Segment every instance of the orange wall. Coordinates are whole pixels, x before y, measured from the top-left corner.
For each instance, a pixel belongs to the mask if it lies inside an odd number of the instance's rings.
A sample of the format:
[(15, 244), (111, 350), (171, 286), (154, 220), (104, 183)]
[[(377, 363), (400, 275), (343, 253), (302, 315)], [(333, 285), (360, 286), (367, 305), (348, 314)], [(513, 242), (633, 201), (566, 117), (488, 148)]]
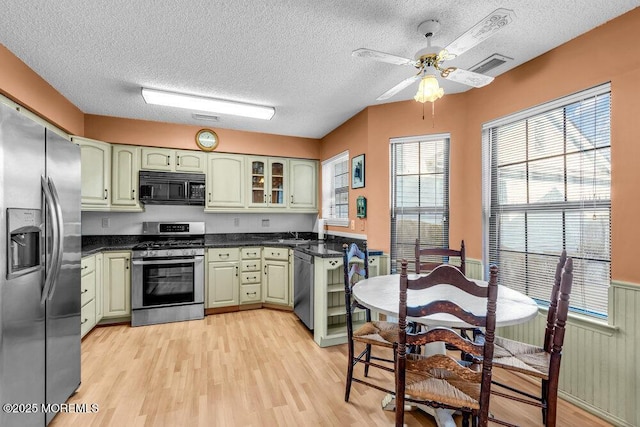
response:
[(16, 102), (65, 131), (72, 134), (82, 135), (84, 131), (84, 113), (70, 102), (5, 47), (0, 44), (0, 93)]
[[(367, 135), (366, 164), (366, 184), (368, 203), (368, 225), (366, 232), (371, 247), (389, 250), (389, 138), (447, 132), (451, 134), (450, 223), (450, 242), (455, 245), (464, 238), (469, 258), (482, 259), (481, 170), (481, 129), (482, 123), (609, 81), (612, 87), (612, 238), (612, 279), (640, 284), (640, 271), (637, 267), (635, 248), (640, 240), (640, 229), (637, 225), (637, 213), (640, 209), (640, 168), (638, 162), (640, 155), (640, 46), (636, 41), (640, 24), (640, 7), (500, 76), (490, 85), (460, 94), (446, 95), (435, 103), (435, 123), (429, 115), (430, 104), (426, 104), (426, 118), (422, 121), (422, 105), (413, 101), (407, 101), (368, 107), (362, 114), (369, 119), (356, 123), (348, 122), (323, 139), (323, 144), (359, 151), (363, 141), (348, 141), (351, 135)], [(323, 146), (322, 160), (330, 157)]]
[[(93, 115), (87, 114), (85, 118), (85, 137), (113, 143), (149, 146), (169, 147), (183, 149), (198, 149), (195, 143), (195, 134), (205, 126), (198, 126), (139, 120)], [(320, 159), (320, 140), (314, 139), (217, 128), (212, 128), (217, 134), (220, 141), (216, 151), (221, 152), (279, 156), (316, 159)]]

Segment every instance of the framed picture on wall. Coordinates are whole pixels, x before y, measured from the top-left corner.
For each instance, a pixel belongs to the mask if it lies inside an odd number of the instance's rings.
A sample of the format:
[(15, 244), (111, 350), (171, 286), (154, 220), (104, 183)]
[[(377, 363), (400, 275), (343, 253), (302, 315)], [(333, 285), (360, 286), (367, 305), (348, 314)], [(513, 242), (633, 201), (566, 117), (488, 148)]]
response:
[(352, 183), (351, 187), (354, 189), (359, 188), (363, 188), (365, 185), (365, 154), (361, 154), (352, 158), (352, 164), (351, 171)]

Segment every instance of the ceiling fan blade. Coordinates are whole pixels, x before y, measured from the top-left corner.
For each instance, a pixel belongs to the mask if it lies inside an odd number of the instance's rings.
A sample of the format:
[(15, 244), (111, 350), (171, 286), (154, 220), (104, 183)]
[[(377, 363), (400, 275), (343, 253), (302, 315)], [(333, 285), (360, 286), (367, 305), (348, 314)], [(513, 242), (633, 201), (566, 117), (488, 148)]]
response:
[(410, 85), (421, 77), (419, 73), (402, 81), (395, 86), (379, 96), (376, 100), (380, 101), (381, 100), (385, 100), (391, 97)]
[(494, 11), (448, 45), (445, 49), (450, 57), (459, 55), (475, 46), (493, 35), (505, 26), (512, 22), (515, 15), (513, 11), (508, 9), (500, 8)]
[(352, 51), (352, 56), (356, 57), (360, 57), (372, 59), (376, 61), (388, 63), (398, 65), (410, 65), (417, 66), (418, 62), (415, 60), (402, 57), (386, 53), (364, 48), (360, 48)]
[(457, 68), (450, 71), (446, 77), (446, 79), (474, 87), (479, 88), (491, 83), (494, 79), (493, 77), (478, 73), (473, 72), (466, 70)]

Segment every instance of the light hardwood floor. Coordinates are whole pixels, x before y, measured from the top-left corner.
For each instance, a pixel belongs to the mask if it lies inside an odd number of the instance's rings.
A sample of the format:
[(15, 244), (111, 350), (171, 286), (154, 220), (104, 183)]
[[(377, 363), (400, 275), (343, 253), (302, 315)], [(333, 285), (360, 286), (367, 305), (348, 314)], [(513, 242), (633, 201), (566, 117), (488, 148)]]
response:
[[(292, 312), (261, 309), (208, 316), (203, 320), (132, 328), (127, 325), (98, 327), (82, 341), (82, 384), (77, 394), (70, 399), (70, 403), (99, 405), (98, 413), (59, 413), (52, 423), (51, 427), (129, 426), (391, 426), (394, 420), (394, 412), (382, 411), (380, 403), (385, 393), (354, 383), (349, 403), (344, 402), (344, 392), (346, 364), (346, 345), (323, 348), (316, 346), (311, 334)], [(492, 401), (491, 410), (497, 417), (509, 420), (523, 426), (541, 425), (539, 409), (497, 398)], [(605, 422), (563, 401), (559, 410), (559, 426), (609, 426)], [(436, 426), (432, 418), (418, 411), (406, 413), (405, 420), (406, 426)], [(392, 381), (392, 376), (373, 369), (370, 375), (382, 381)], [(500, 379), (513, 380), (508, 374)]]

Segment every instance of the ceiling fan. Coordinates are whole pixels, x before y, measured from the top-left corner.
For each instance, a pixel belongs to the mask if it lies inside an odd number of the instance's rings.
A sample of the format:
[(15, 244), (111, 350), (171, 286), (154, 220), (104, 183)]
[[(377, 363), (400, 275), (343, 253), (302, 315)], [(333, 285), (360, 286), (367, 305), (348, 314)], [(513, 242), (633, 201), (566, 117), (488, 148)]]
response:
[[(418, 73), (404, 80), (381, 95), (375, 100), (386, 100), (418, 80), (422, 78), (421, 89), (425, 79), (432, 79), (437, 87), (437, 81), (434, 75), (438, 71), (443, 78), (474, 87), (481, 87), (493, 82), (493, 77), (454, 67), (446, 67), (445, 62), (456, 57), (490, 37), (512, 21), (514, 15), (512, 10), (498, 8), (464, 33), (443, 49), (431, 46), (431, 39), (441, 26), (437, 20), (428, 20), (421, 23), (418, 27), (418, 32), (427, 38), (428, 47), (421, 50), (416, 54), (416, 59), (411, 59), (369, 49), (363, 48), (356, 49), (352, 52), (353, 56), (372, 59), (376, 61), (400, 65), (412, 65), (418, 69)], [(435, 99), (426, 99), (432, 102), (442, 96), (443, 92), (441, 88), (438, 88), (439, 92), (433, 95)], [(416, 94), (416, 101), (425, 102), (420, 100)]]

